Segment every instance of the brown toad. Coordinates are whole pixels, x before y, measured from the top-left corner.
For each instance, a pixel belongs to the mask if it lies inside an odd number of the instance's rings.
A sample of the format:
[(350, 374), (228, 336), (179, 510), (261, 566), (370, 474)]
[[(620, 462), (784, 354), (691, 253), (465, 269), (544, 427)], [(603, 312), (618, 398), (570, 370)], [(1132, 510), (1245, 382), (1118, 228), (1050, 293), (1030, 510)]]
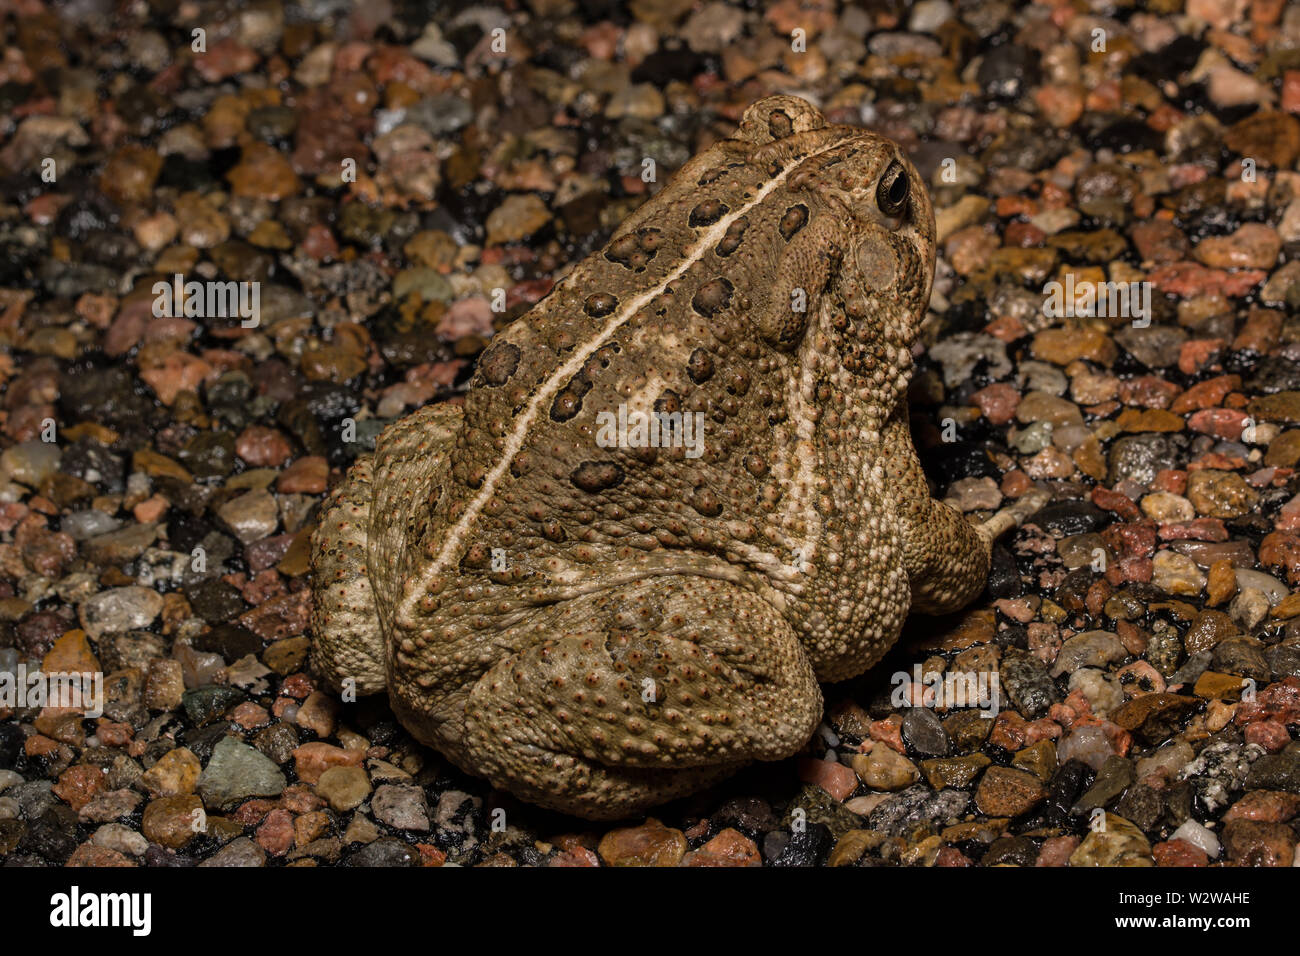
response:
[(1020, 516), (1006, 511), (979, 528), (931, 497), (909, 436), (905, 393), (932, 281), (935, 239), (932, 206), (915, 170), (894, 143), (860, 129), (831, 125), (802, 99), (776, 95), (749, 107), (736, 134), (699, 154), (527, 314), (497, 336), (482, 357), (463, 406), (429, 406), (390, 427), (327, 501), (315, 539), (315, 666), (336, 686), (352, 679), (359, 694), (386, 690), (403, 725), (460, 766), (527, 800), (593, 819), (618, 818), (717, 781), (751, 760), (777, 760), (797, 752), (818, 727), (823, 705), (818, 682), (847, 679), (871, 667), (895, 641), (907, 613), (956, 610), (984, 588), (992, 539)]

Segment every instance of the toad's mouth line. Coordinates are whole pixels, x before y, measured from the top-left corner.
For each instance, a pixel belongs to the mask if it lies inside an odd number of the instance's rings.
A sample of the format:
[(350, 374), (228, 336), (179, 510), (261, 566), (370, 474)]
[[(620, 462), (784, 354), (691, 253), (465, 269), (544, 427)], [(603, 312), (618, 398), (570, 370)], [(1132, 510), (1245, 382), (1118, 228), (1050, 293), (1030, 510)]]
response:
[(652, 303), (670, 285), (679, 279), (725, 236), (732, 223), (753, 209), (784, 184), (791, 173), (815, 157), (843, 147), (843, 140), (833, 140), (819, 149), (798, 155), (758, 190), (751, 201), (729, 212), (700, 234), (695, 245), (677, 266), (658, 283), (631, 299), (614, 312), (599, 333), (581, 346), (535, 391), (506, 438), (500, 459), (485, 477), (480, 488), (446, 536), (435, 558), (418, 576), (404, 595), (395, 618), (399, 628), (415, 627), (419, 603), (436, 577), (445, 570), (459, 551), (466, 536), (520, 450), (539, 411), (583, 366), (588, 358), (608, 341), (635, 314)]

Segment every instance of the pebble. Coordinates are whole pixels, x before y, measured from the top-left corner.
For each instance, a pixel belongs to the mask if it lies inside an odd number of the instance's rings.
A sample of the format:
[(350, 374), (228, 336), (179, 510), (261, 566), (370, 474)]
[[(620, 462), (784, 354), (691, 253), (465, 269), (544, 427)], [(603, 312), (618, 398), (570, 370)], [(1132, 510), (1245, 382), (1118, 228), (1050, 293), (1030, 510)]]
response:
[(384, 784), (376, 788), (371, 799), (371, 812), (378, 822), (400, 830), (423, 832), (430, 830), (428, 806), (422, 787), (406, 784)]
[(1158, 588), (1170, 594), (1197, 596), (1205, 589), (1206, 579), (1192, 559), (1176, 552), (1168, 550), (1161, 550), (1156, 553), (1153, 560), (1152, 583)]
[(191, 751), (184, 747), (179, 747), (166, 753), (150, 768), (143, 773), (140, 780), (154, 797), (186, 795), (193, 793), (198, 783), (202, 768), (199, 760)]
[(992, 478), (986, 476), (978, 478), (963, 478), (954, 483), (950, 488), (946, 501), (955, 509), (962, 512), (997, 509), (1004, 497)]
[(1211, 469), (1205, 469), (1189, 474), (1187, 496), (1199, 514), (1222, 518), (1236, 518), (1247, 514), (1255, 505), (1259, 494), (1249, 487), (1238, 474)]
[(278, 796), (288, 784), (285, 776), (274, 763), (257, 750), (231, 737), (223, 737), (213, 748), (211, 757), (202, 772), (196, 786), (206, 805), (214, 808), (230, 806), (250, 797), (263, 796)]
[(237, 837), (197, 865), (207, 867), (261, 867), (266, 865), (266, 853), (258, 844), (248, 837)]
[[(1208, 811), (1214, 812), (1228, 805), (1232, 799), (1231, 794), (1241, 788), (1252, 771), (1252, 763), (1260, 759), (1268, 760), (1273, 758), (1259, 756), (1259, 748), (1247, 747), (1225, 741), (1208, 744), (1198, 755), (1180, 771), (1179, 777), (1190, 782), (1198, 800)], [(1252, 788), (1271, 788), (1267, 782), (1253, 783)], [(1257, 775), (1256, 779), (1268, 775), (1266, 770)]]
[(65, 865), (71, 867), (129, 867), (137, 865), (117, 851), (91, 844), (84, 844), (75, 849), (68, 859)]
[(76, 811), (81, 810), (99, 792), (105, 788), (105, 774), (99, 767), (79, 765), (69, 768), (61, 774), (58, 781), (52, 789), (54, 794)]
[(1175, 779), (1180, 771), (1195, 758), (1195, 752), (1186, 741), (1174, 740), (1162, 746), (1148, 755), (1140, 758), (1136, 761), (1135, 776), (1137, 780), (1144, 780), (1151, 776), (1157, 776), (1169, 780)]
[(116, 823), (108, 823), (96, 828), (89, 841), (96, 846), (111, 850), (126, 856), (142, 857), (148, 848), (148, 840), (140, 833), (122, 824)]
[(1181, 449), (1175, 439), (1163, 434), (1152, 433), (1127, 436), (1117, 439), (1111, 447), (1109, 455), (1107, 483), (1112, 486), (1128, 481), (1144, 488), (1151, 486), (1159, 472), (1176, 468), (1181, 457)]
[(301, 184), (290, 162), (277, 150), (269, 144), (254, 142), (244, 147), (240, 162), (226, 174), (231, 186), (233, 195), (276, 201), (297, 194), (301, 189)]
[(1078, 760), (1099, 772), (1106, 760), (1114, 754), (1114, 748), (1110, 739), (1101, 727), (1092, 725), (1081, 725), (1074, 728), (1057, 742), (1057, 760), (1062, 766), (1073, 760)]
[(1063, 329), (1047, 329), (1037, 334), (1032, 341), (1031, 352), (1035, 358), (1064, 367), (1084, 358), (1107, 367), (1114, 362), (1117, 352), (1114, 344), (1108, 336), (1094, 329), (1071, 330)]
[(949, 753), (950, 743), (942, 724), (932, 710), (914, 707), (906, 710), (903, 715), (902, 728), (903, 739), (909, 748), (915, 752), (927, 756), (945, 755)]
[(1136, 695), (1113, 713), (1112, 718), (1117, 725), (1136, 734), (1139, 738), (1152, 745), (1158, 745), (1171, 737), (1181, 729), (1189, 714), (1198, 707), (1195, 697), (1164, 692)]
[(488, 243), (494, 245), (520, 241), (535, 233), (550, 221), (551, 215), (543, 202), (536, 195), (512, 195), (488, 215), (486, 223)]
[(60, 463), (62, 453), (58, 445), (53, 443), (33, 440), (10, 446), (0, 453), (0, 481), (14, 481), (32, 488), (37, 488), (49, 477), (54, 474)]
[(128, 586), (108, 589), (84, 602), (79, 609), (80, 623), (90, 637), (96, 639), (105, 634), (148, 628), (163, 610), (164, 598), (153, 589), (135, 586)]
[(250, 426), (242, 431), (236, 440), (235, 451), (239, 458), (248, 464), (257, 467), (278, 467), (290, 457), (291, 449), (287, 440), (279, 430), (262, 426)]
[(1221, 850), (1221, 844), (1215, 833), (1196, 821), (1188, 818), (1170, 836), (1170, 840), (1181, 840), (1191, 844), (1204, 852), (1209, 859), (1217, 858)]
[(1185, 840), (1171, 838), (1170, 840), (1158, 843), (1152, 847), (1152, 855), (1158, 867), (1193, 867), (1208, 866), (1209, 858), (1201, 848)]
[(1160, 524), (1189, 521), (1195, 517), (1196, 511), (1192, 503), (1185, 497), (1164, 491), (1158, 491), (1143, 497), (1140, 503), (1143, 513)]
[(1251, 588), (1263, 592), (1271, 606), (1279, 604), (1288, 594), (1288, 589), (1275, 577), (1252, 569), (1239, 567), (1235, 571), (1235, 578), (1237, 586), (1242, 589)]
[(1087, 701), (1091, 712), (1101, 717), (1107, 717), (1124, 702), (1124, 690), (1118, 679), (1114, 678), (1095, 668), (1083, 667), (1070, 674), (1068, 686), (1071, 693), (1080, 692)]
[(889, 835), (900, 836), (910, 831), (918, 823), (922, 821), (940, 824), (957, 823), (970, 804), (970, 795), (962, 789), (950, 789), (935, 793), (923, 785), (918, 785), (890, 796), (871, 811), (869, 818), (869, 828)]
[[(1300, 794), (1300, 757), (1293, 753), (1284, 752), (1277, 754), (1267, 754), (1259, 756), (1250, 764), (1244, 783), (1250, 789), (1280, 790)], [(1252, 753), (1237, 751), (1231, 754), (1235, 758), (1229, 765), (1226, 756), (1217, 761), (1229, 766), (1220, 776), (1234, 782), (1242, 777), (1243, 763), (1249, 763)]]
[(1017, 817), (1029, 812), (1046, 798), (1047, 792), (1040, 779), (1031, 773), (1019, 769), (992, 766), (983, 774), (975, 794), (975, 805), (981, 812), (993, 817)]
[(132, 814), (142, 799), (141, 795), (128, 789), (118, 789), (98, 793), (78, 811), (78, 819), (85, 823), (103, 823), (125, 818)]
[(990, 759), (981, 752), (961, 757), (937, 758), (921, 761), (920, 768), (932, 788), (939, 791), (949, 787), (959, 790), (964, 790), (972, 784), (983, 769), (989, 765)]
[(858, 787), (858, 779), (853, 770), (834, 760), (826, 760), (804, 759), (799, 763), (799, 779), (805, 782), (816, 785), (840, 802), (845, 799)]
[(853, 769), (865, 784), (874, 790), (889, 791), (897, 791), (912, 785), (920, 778), (920, 772), (914, 763), (888, 746), (875, 745), (869, 753), (855, 756), (853, 760)]
[(268, 813), (257, 828), (254, 838), (260, 849), (273, 856), (284, 857), (293, 846), (294, 837), (293, 814), (285, 808), (274, 808)]
[(1254, 790), (1246, 794), (1229, 808), (1223, 818), (1225, 822), (1235, 819), (1247, 819), (1268, 822), (1286, 822), (1300, 812), (1300, 795), (1270, 790)]
[(950, 21), (953, 15), (952, 6), (945, 0), (921, 0), (912, 7), (908, 25), (908, 29), (915, 33), (926, 33), (935, 34), (943, 26)]
[(1154, 865), (1150, 843), (1140, 829), (1131, 822), (1113, 813), (1105, 812), (1103, 830), (1090, 830), (1069, 858), (1069, 866), (1112, 866), (1141, 867)]
[(1011, 371), (1011, 365), (1006, 353), (1005, 344), (989, 335), (970, 333), (959, 333), (931, 347), (928, 354), (943, 366), (943, 376), (945, 385), (952, 387), (970, 378), (977, 364), (985, 363), (991, 375), (1000, 379)]
[(146, 805), (141, 822), (141, 832), (149, 841), (169, 849), (181, 849), (206, 829), (206, 818), (203, 808), (203, 803), (197, 795), (191, 794), (156, 798)]
[(377, 867), (412, 866), (418, 865), (418, 851), (400, 840), (390, 837), (382, 837), (361, 847), (346, 858), (345, 865), (370, 868)]
[(1045, 713), (1050, 705), (1060, 699), (1060, 693), (1041, 661), (1027, 653), (1012, 648), (1005, 651), (999, 664), (999, 682), (1016, 711), (1028, 718), (1036, 718)]
[(326, 769), (320, 776), (315, 785), (316, 793), (327, 802), (336, 811), (343, 812), (355, 809), (365, 801), (372, 790), (364, 770), (356, 766), (334, 766)]
[(1212, 564), (1207, 575), (1207, 604), (1212, 607), (1220, 605), (1236, 595), (1238, 585), (1235, 571), (1230, 560), (1226, 559), (1219, 559)]
[(1127, 650), (1115, 635), (1104, 631), (1090, 631), (1075, 636), (1064, 642), (1053, 666), (1050, 672), (1053, 677), (1069, 674), (1081, 667), (1100, 667), (1123, 659), (1128, 656)]
[(1234, 819), (1225, 824), (1223, 832), (1223, 846), (1227, 860), (1238, 866), (1291, 867), (1295, 860), (1296, 835), (1286, 824), (1265, 822), (1243, 819)]
[(1135, 767), (1129, 760), (1117, 755), (1111, 755), (1105, 759), (1092, 784), (1071, 808), (1071, 813), (1080, 816), (1090, 816), (1095, 809), (1107, 807), (1135, 781)]
[(1269, 611), (1269, 603), (1267, 595), (1259, 589), (1247, 587), (1241, 589), (1233, 599), (1229, 607), (1229, 611), (1233, 619), (1245, 630), (1253, 630), (1267, 615)]
[(285, 494), (321, 494), (327, 489), (328, 463), (322, 456), (305, 456), (296, 460), (276, 478), (276, 490)]
[(274, 496), (264, 490), (254, 490), (233, 499), (217, 509), (217, 516), (225, 527), (240, 541), (247, 544), (269, 536), (277, 529), (279, 522), (278, 506)]
[(753, 867), (762, 866), (762, 860), (757, 846), (752, 840), (733, 828), (725, 828), (701, 847), (686, 854), (679, 865), (686, 867)]
[(607, 866), (644, 866), (671, 867), (679, 865), (687, 852), (687, 842), (684, 834), (679, 830), (667, 827), (651, 816), (642, 826), (614, 829), (602, 836), (596, 851)]
[(1012, 760), (1012, 765), (1017, 768), (1026, 770), (1032, 773), (1041, 780), (1046, 781), (1050, 780), (1057, 768), (1057, 758), (1055, 745), (1049, 740), (1041, 740), (1017, 752)]

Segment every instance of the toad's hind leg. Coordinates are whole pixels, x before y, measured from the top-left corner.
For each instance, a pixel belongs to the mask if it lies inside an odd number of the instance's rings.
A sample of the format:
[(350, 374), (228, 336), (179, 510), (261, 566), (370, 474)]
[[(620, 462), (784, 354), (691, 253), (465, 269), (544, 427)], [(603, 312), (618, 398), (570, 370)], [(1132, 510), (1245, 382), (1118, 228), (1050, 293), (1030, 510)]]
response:
[(387, 684), (387, 622), (408, 573), (413, 551), (408, 541), (421, 516), (427, 519), (446, 484), (450, 455), (462, 422), (462, 409), (447, 404), (429, 405), (389, 426), (379, 435), (373, 455), (361, 455), (322, 507), (320, 521), (312, 539), (313, 591), (313, 661), (316, 671), (337, 689), (351, 682), (359, 695), (381, 692)]
[(532, 802), (591, 819), (617, 819), (712, 784), (751, 760), (776, 760), (792, 755), (809, 739), (821, 718), (822, 700), (813, 671), (792, 629), (770, 604), (735, 585), (708, 579), (677, 577), (637, 581), (595, 596), (575, 598), (539, 627), (539, 639), (494, 665), (474, 686), (465, 713), (465, 745), (469, 761), (494, 784)]
[(342, 688), (348, 680), (354, 681), (357, 694), (382, 692), (386, 683), (385, 652), (367, 567), (367, 556), (372, 497), (372, 458), (367, 454), (356, 461), (341, 484), (333, 490), (322, 506), (319, 523), (312, 537), (312, 658), (314, 670), (335, 688)]

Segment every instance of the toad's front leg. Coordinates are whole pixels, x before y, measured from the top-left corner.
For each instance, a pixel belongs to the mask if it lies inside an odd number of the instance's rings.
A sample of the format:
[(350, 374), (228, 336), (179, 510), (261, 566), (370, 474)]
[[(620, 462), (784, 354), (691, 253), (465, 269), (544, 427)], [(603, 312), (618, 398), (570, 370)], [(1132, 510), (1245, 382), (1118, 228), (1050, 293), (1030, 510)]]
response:
[(884, 432), (884, 452), (893, 485), (899, 492), (899, 506), (905, 544), (904, 559), (911, 586), (911, 609), (918, 613), (941, 614), (953, 612), (967, 605), (979, 595), (987, 583), (993, 543), (1002, 534), (1015, 527), (1046, 504), (1047, 494), (1035, 489), (982, 524), (975, 525), (948, 505), (931, 497), (929, 487), (909, 435), (907, 413), (904, 405), (891, 419)]

